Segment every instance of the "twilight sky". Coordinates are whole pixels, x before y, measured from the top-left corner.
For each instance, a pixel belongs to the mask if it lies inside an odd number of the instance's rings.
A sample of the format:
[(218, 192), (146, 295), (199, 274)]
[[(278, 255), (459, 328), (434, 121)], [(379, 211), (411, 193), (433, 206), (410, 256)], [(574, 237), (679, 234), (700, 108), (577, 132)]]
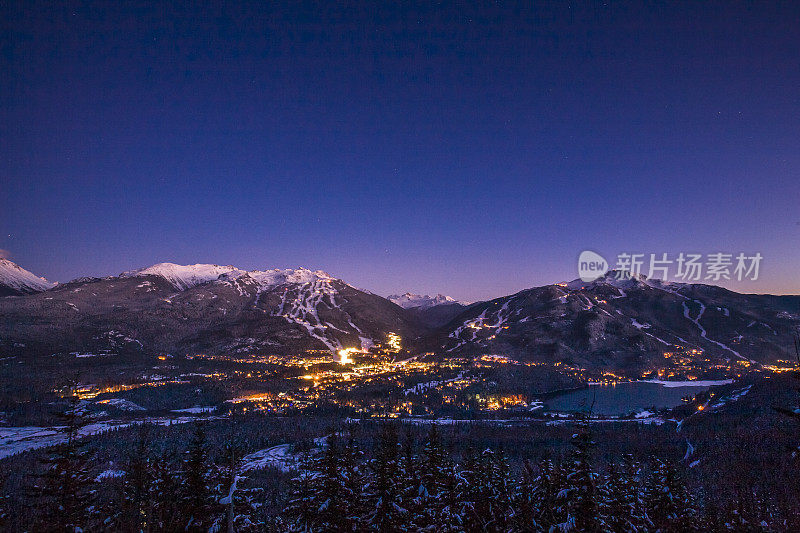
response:
[(576, 278), (578, 253), (590, 248), (613, 260), (618, 253), (759, 252), (764, 256), (759, 281), (722, 283), (741, 292), (800, 293), (800, 3), (677, 2), (658, 6), (627, 2), (590, 3), (496, 2), (482, 9), (447, 4), (391, 6), (250, 2), (205, 8), (156, 2), (61, 3), (10, 0), (0, 3), (0, 246), (21, 266), (59, 282), (81, 275), (106, 275), (163, 261), (223, 263), (249, 269), (304, 266), (323, 269), (373, 293), (442, 292), (467, 301), (501, 296), (532, 286)]

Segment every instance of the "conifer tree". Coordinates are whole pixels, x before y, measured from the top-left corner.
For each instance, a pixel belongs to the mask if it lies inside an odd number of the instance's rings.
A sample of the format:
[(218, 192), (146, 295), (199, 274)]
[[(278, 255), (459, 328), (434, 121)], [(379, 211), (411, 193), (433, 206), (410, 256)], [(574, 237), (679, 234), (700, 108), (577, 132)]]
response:
[(180, 497), (180, 473), (174, 465), (172, 458), (174, 454), (167, 451), (151, 459), (149, 466), (149, 476), (150, 481), (148, 514), (149, 524), (148, 531), (172, 531), (181, 530), (185, 528), (183, 504)]
[(478, 456), (470, 442), (465, 450), (458, 474), (455, 499), (458, 505), (458, 512), (465, 531), (472, 531), (480, 529), (482, 526), (479, 516), (479, 512), (476, 508), (476, 503), (479, 499), (481, 494), (481, 476)]
[[(791, 374), (791, 378), (796, 381), (798, 386), (794, 391), (798, 393), (795, 405), (785, 406), (774, 406), (773, 409), (798, 423), (796, 427), (800, 430), (800, 336), (795, 336), (794, 340), (795, 356), (795, 360), (794, 369)], [(798, 435), (798, 441), (795, 449), (792, 450), (791, 457), (796, 460), (800, 458), (800, 435)]]
[(447, 461), (444, 473), (444, 483), (440, 492), (435, 500), (434, 526), (433, 530), (437, 532), (450, 533), (462, 530), (464, 522), (463, 516), (460, 512), (460, 504), (458, 500), (458, 488), (461, 478), (458, 468), (452, 461)]
[(634, 496), (629, 492), (630, 488), (627, 476), (628, 474), (624, 467), (613, 461), (608, 466), (600, 491), (600, 501), (601, 513), (606, 519), (608, 527), (613, 531), (637, 531), (638, 525), (635, 515), (635, 503)]
[(123, 464), (124, 475), (122, 489), (123, 493), (122, 508), (119, 520), (121, 529), (131, 531), (142, 531), (147, 530), (149, 520), (148, 503), (150, 496), (152, 476), (152, 471), (150, 463), (149, 438), (149, 427), (143, 424), (138, 430), (136, 445), (129, 452)]
[(485, 499), (489, 504), (488, 515), (492, 529), (499, 531), (506, 531), (509, 524), (513, 519), (514, 511), (511, 504), (513, 493), (512, 483), (510, 477), (510, 468), (504, 451), (501, 446), (495, 453), (490, 450), (484, 454), (486, 458), (486, 474), (488, 494)]
[(8, 526), (10, 499), (9, 495), (5, 491), (5, 486), (7, 478), (8, 477), (6, 472), (0, 469), (0, 531), (7, 530)]
[(341, 469), (343, 461), (337, 433), (333, 431), (327, 436), (325, 449), (321, 457), (317, 468), (318, 474), (314, 484), (317, 488), (318, 515), (315, 521), (318, 531), (343, 531), (347, 529), (347, 501), (344, 486), (345, 479), (342, 475)]
[[(237, 529), (235, 525), (237, 518), (237, 502), (242, 499), (238, 497), (240, 492), (239, 485), (240, 478), (239, 473), (241, 458), (241, 453), (239, 448), (230, 437), (224, 446), (224, 462), (218, 472), (218, 482), (215, 488), (216, 498), (220, 505), (224, 507), (224, 518), (219, 516), (217, 520), (220, 525), (218, 529), (228, 531), (228, 533), (234, 533)], [(224, 521), (224, 527), (220, 524)]]
[(533, 485), (534, 494), (533, 498), (538, 504), (538, 512), (536, 516), (536, 521), (544, 530), (548, 530), (552, 527), (565, 521), (567, 517), (566, 510), (562, 504), (562, 492), (566, 486), (565, 473), (560, 463), (556, 463), (551, 459), (546, 457), (538, 465), (538, 476)]
[(417, 530), (425, 523), (424, 510), (426, 491), (422, 484), (420, 464), (420, 459), (416, 453), (414, 438), (409, 427), (404, 436), (398, 464), (398, 478), (400, 506), (405, 510), (405, 519), (403, 527), (408, 530)]
[(455, 467), (449, 459), (436, 424), (431, 424), (426, 439), (421, 459), (422, 470), (420, 477), (420, 495), (424, 509), (422, 515), (417, 522), (421, 528), (432, 528), (438, 531), (455, 531), (460, 523), (460, 516), (457, 512), (458, 505), (456, 499), (457, 488)]
[(242, 453), (241, 448), (231, 435), (223, 448), (225, 462), (218, 470), (218, 481), (215, 492), (215, 497), (219, 504), (220, 513), (211, 529), (231, 533), (244, 533), (265, 530), (266, 526), (265, 520), (260, 511), (264, 492), (263, 487), (255, 486), (248, 486), (246, 476), (241, 472), (242, 466)]
[(466, 531), (495, 531), (498, 526), (499, 504), (496, 491), (498, 486), (494, 454), (488, 448), (478, 455), (472, 449), (468, 449), (465, 458), (460, 480), (459, 495), (463, 517), (463, 526)]
[(642, 482), (642, 467), (640, 463), (636, 461), (632, 454), (624, 454), (622, 458), (622, 490), (624, 494), (624, 500), (631, 511), (631, 521), (635, 528), (642, 529), (646, 526), (646, 514)]
[(538, 522), (539, 508), (540, 502), (536, 492), (538, 476), (532, 464), (526, 459), (523, 464), (522, 469), (521, 476), (516, 486), (516, 490), (513, 499), (513, 505), (515, 509), (515, 514), (513, 520), (514, 530), (524, 533), (538, 531), (542, 529)]
[(372, 478), (366, 489), (366, 499), (371, 507), (366, 516), (366, 525), (369, 529), (381, 532), (403, 531), (403, 522), (406, 518), (407, 512), (401, 505), (399, 487), (397, 483), (399, 446), (396, 426), (391, 423), (384, 423), (379, 434), (374, 458), (370, 463)]
[(79, 431), (85, 424), (83, 407), (73, 385), (67, 386), (64, 398), (67, 406), (56, 415), (60, 423), (63, 440), (51, 448), (42, 461), (45, 470), (35, 481), (31, 494), (38, 500), (39, 508), (38, 518), (43, 528), (55, 531), (72, 531), (85, 529), (90, 521), (93, 480), (89, 473), (89, 455), (85, 448), (85, 443), (80, 438)]
[(209, 524), (211, 502), (209, 484), (209, 467), (206, 446), (206, 437), (204, 428), (202, 423), (196, 423), (193, 435), (187, 450), (183, 473), (183, 502), (187, 519), (186, 530), (202, 530), (205, 525), (206, 529)]
[(646, 504), (647, 514), (651, 527), (658, 532), (674, 532), (699, 530), (701, 525), (691, 497), (673, 464), (656, 458), (653, 462), (652, 472), (646, 488)]
[(565, 521), (558, 525), (559, 529), (566, 530), (574, 528), (580, 531), (588, 532), (603, 531), (606, 526), (599, 512), (597, 482), (598, 475), (593, 471), (592, 462), (592, 450), (595, 444), (592, 439), (587, 415), (579, 421), (577, 431), (572, 437), (572, 446), (566, 479), (566, 487), (559, 495), (563, 508), (566, 512), (567, 517)]
[(350, 531), (355, 529), (365, 511), (363, 490), (366, 477), (362, 463), (363, 454), (357, 443), (356, 436), (357, 426), (351, 425), (348, 429), (347, 438), (343, 448), (340, 467), (342, 480), (342, 499), (344, 503), (341, 513), (346, 521), (346, 529)]
[(309, 451), (304, 451), (299, 462), (299, 470), (296, 476), (292, 479), (291, 490), (286, 507), (283, 512), (287, 531), (296, 532), (306, 532), (313, 531), (319, 507), (315, 481), (317, 474), (314, 470), (314, 466)]
[(515, 489), (515, 481), (512, 477), (510, 464), (504, 448), (500, 446), (499, 451), (496, 457), (497, 483), (496, 489), (498, 496), (500, 502), (506, 515), (505, 525), (513, 522), (514, 514), (514, 510), (512, 506)]
[(443, 490), (448, 473), (446, 453), (443, 446), (436, 424), (431, 424), (427, 437), (423, 452), (422, 463), (423, 469), (421, 479), (423, 485), (428, 495), (433, 498), (438, 497), (439, 493)]

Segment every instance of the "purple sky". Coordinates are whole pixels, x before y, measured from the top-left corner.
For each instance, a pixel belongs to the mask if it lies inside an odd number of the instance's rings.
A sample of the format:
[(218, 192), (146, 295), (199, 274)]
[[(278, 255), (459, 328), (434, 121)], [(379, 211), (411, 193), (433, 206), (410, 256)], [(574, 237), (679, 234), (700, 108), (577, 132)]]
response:
[(165, 7), (160, 3), (46, 3), (10, 1), (0, 5), (3, 27), (0, 63), (0, 247), (25, 268), (60, 282), (81, 275), (106, 275), (159, 262), (234, 264), (245, 269), (304, 266), (322, 269), (373, 292), (440, 292), (471, 301), (577, 277), (577, 254), (588, 248), (613, 259), (619, 252), (762, 253), (760, 280), (723, 284), (741, 292), (800, 293), (800, 60), (800, 4), (692, 3), (641, 6), (630, 2), (581, 7), (564, 3), (501, 3), (486, 9), (426, 5), (323, 7), (295, 3), (216, 7)]

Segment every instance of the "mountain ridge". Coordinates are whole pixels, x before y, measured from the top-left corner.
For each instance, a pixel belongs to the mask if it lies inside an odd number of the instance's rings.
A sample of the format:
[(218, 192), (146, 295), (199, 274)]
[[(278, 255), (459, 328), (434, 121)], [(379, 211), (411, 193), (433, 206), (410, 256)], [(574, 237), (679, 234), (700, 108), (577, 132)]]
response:
[(434, 296), (416, 294), (411, 292), (407, 292), (401, 295), (396, 294), (387, 296), (387, 299), (406, 309), (413, 308), (426, 308), (438, 305), (447, 305), (454, 304), (467, 305), (463, 302), (460, 302), (449, 296), (444, 295), (440, 293)]
[(466, 306), (446, 296), (402, 294), (400, 303), (356, 288), (320, 270), (298, 269), (242, 270), (230, 265), (160, 263), (102, 278), (79, 278), (64, 284), (49, 284), (42, 290), (0, 299), (0, 352), (9, 353), (9, 346), (24, 346), (41, 351), (100, 350), (183, 353), (289, 353), (306, 350), (320, 350), (334, 353), (343, 348), (363, 349), (384, 342), (390, 333), (399, 334), (409, 351), (456, 357), (500, 353), (524, 361), (562, 362), (580, 367), (649, 368), (666, 352), (696, 350), (714, 361), (739, 361), (743, 364), (767, 364), (787, 357), (793, 333), (800, 331), (800, 296), (745, 295), (712, 285), (675, 283), (609, 273), (589, 283), (579, 280), (525, 289), (514, 294)]

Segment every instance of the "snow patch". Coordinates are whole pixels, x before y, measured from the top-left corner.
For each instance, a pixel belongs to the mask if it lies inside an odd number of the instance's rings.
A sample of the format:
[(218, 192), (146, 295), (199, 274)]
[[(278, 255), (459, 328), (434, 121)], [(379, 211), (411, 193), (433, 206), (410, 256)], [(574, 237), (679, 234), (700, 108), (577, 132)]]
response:
[(123, 399), (115, 398), (105, 399), (97, 401), (98, 405), (99, 404), (109, 405), (118, 409), (125, 411), (145, 411), (146, 409), (135, 403), (131, 401)]
[(95, 481), (101, 481), (105, 479), (110, 479), (117, 478), (125, 476), (125, 472), (121, 470), (110, 469), (104, 471), (98, 475), (95, 479)]

